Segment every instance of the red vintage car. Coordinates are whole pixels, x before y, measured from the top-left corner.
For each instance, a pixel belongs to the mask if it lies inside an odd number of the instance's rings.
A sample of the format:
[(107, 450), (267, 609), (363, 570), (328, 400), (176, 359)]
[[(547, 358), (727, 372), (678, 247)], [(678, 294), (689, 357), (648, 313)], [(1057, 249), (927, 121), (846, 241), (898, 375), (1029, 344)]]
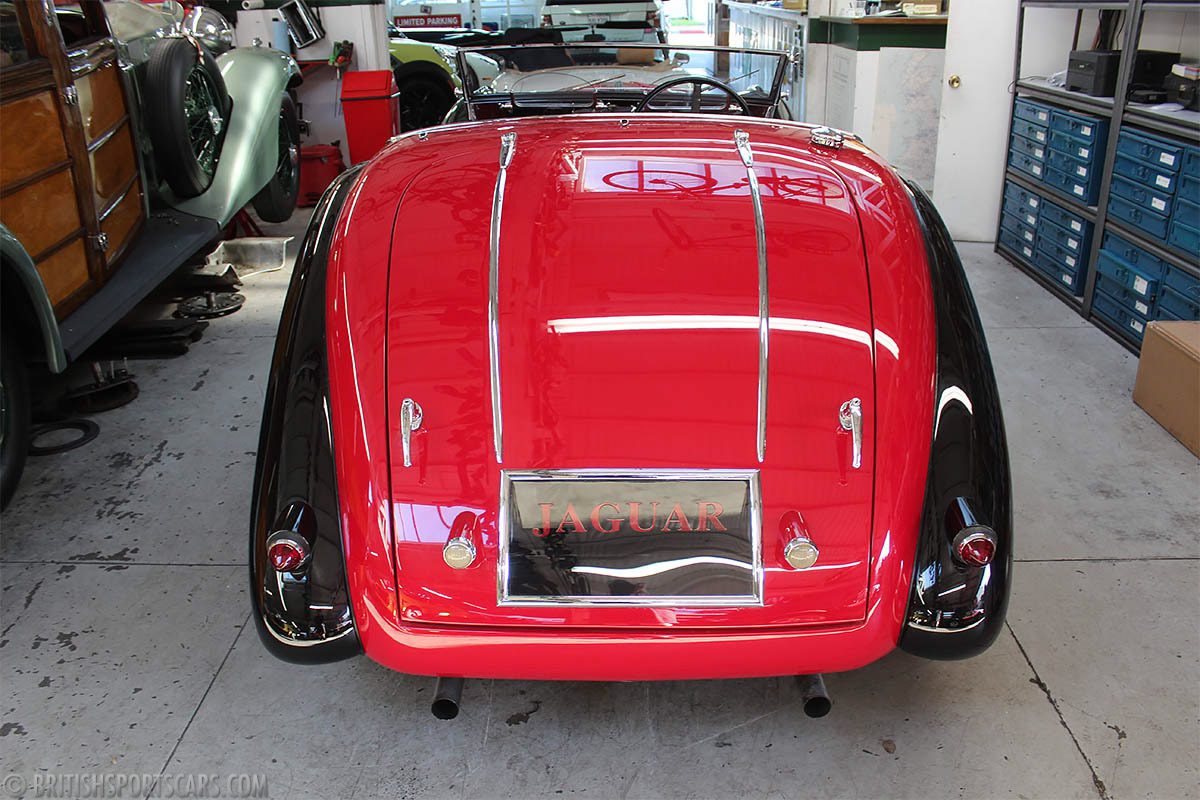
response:
[(288, 661), (323, 662), (362, 653), (392, 669), (441, 678), (434, 713), (454, 716), (464, 678), (642, 680), (803, 675), (811, 714), (829, 710), (819, 674), (862, 667), (898, 647), (929, 658), (961, 658), (982, 652), (1003, 626), (1011, 564), (1011, 486), (1000, 404), (980, 322), (953, 243), (930, 200), (851, 135), (779, 119), (786, 54), (694, 49), (688, 58), (642, 48), (614, 59), (575, 46), (552, 54), (523, 48), (485, 49), (505, 70), (492, 86), (468, 86), (466, 122), (401, 137), (329, 188), (313, 216), (285, 302), (266, 402), (252, 513), (250, 579), (257, 626), (268, 649)]

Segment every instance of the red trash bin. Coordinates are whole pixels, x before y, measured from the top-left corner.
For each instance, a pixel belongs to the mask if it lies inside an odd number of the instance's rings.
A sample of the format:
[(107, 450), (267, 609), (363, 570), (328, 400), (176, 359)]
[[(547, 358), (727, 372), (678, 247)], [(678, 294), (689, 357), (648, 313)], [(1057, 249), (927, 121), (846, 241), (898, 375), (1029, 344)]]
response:
[(341, 97), (351, 163), (358, 163), (373, 157), (400, 129), (398, 93), (391, 70), (349, 71), (343, 75)]
[(308, 207), (316, 205), (324, 191), (345, 168), (340, 150), (337, 146), (328, 144), (302, 146), (300, 154), (301, 167), (300, 192), (297, 205), (301, 207)]

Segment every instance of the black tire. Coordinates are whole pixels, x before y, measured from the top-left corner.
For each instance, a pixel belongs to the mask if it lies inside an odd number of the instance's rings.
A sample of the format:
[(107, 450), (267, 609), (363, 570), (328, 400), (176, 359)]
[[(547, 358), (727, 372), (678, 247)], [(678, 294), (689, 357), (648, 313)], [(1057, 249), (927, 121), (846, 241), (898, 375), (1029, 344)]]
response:
[(401, 131), (406, 132), (435, 126), (441, 123), (453, 104), (454, 100), (453, 90), (446, 84), (431, 76), (423, 74), (410, 74), (397, 82), (401, 123)]
[(264, 222), (279, 223), (287, 221), (294, 211), (299, 193), (300, 177), (300, 161), (299, 157), (300, 141), (298, 120), (294, 102), (289, 95), (284, 94), (281, 99), (279, 119), (279, 159), (275, 172), (270, 180), (253, 199), (254, 210)]
[(212, 182), (231, 112), (231, 103), (218, 67), (214, 59), (186, 38), (167, 38), (153, 45), (146, 73), (146, 95), (152, 102), (145, 108), (146, 124), (159, 172), (176, 196), (183, 198), (195, 197), (204, 192)]
[(6, 331), (0, 337), (0, 509), (6, 508), (19, 483), (29, 448), (31, 428), (29, 384), (28, 375), (22, 351), (10, 332)]

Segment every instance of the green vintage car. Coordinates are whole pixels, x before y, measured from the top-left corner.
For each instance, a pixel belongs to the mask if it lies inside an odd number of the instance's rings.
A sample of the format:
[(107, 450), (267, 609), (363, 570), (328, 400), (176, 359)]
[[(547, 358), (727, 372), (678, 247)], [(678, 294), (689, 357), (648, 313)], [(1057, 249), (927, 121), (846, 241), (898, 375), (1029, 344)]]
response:
[[(457, 48), (444, 44), (421, 41), (407, 36), (400, 30), (389, 26), (389, 49), (393, 72), (398, 89), (402, 131), (408, 131), (440, 124), (454, 104), (461, 82), (457, 68)], [(467, 53), (465, 61), (480, 82), (487, 82), (500, 73), (500, 66), (491, 59), (474, 53)]]
[(291, 215), (299, 188), (299, 131), (294, 102), (287, 92), (301, 80), (297, 66), (287, 54), (265, 48), (228, 49), (227, 23), (205, 8), (205, 20), (189, 19), (178, 2), (152, 7), (127, 0), (83, 0), (67, 6), (51, 0), (0, 1), (0, 403), (0, 505), (6, 504), (18, 485), (30, 437), (29, 370), (61, 372), (161, 282), (196, 253), (206, 249), (241, 209), (251, 203), (262, 219), (279, 223)]

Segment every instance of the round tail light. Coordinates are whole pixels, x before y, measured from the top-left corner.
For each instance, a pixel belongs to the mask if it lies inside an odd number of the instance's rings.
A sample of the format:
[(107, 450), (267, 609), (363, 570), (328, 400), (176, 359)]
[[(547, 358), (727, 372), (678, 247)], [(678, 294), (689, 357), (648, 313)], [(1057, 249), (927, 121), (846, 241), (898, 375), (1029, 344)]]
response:
[(273, 534), (267, 541), (267, 557), (273, 568), (279, 572), (294, 572), (304, 566), (308, 561), (310, 554), (309, 546), (301, 537), (291, 531), (280, 531)]
[(994, 532), (989, 529), (976, 527), (960, 531), (953, 544), (955, 558), (965, 565), (973, 567), (982, 567), (991, 563), (996, 553), (996, 541)]

